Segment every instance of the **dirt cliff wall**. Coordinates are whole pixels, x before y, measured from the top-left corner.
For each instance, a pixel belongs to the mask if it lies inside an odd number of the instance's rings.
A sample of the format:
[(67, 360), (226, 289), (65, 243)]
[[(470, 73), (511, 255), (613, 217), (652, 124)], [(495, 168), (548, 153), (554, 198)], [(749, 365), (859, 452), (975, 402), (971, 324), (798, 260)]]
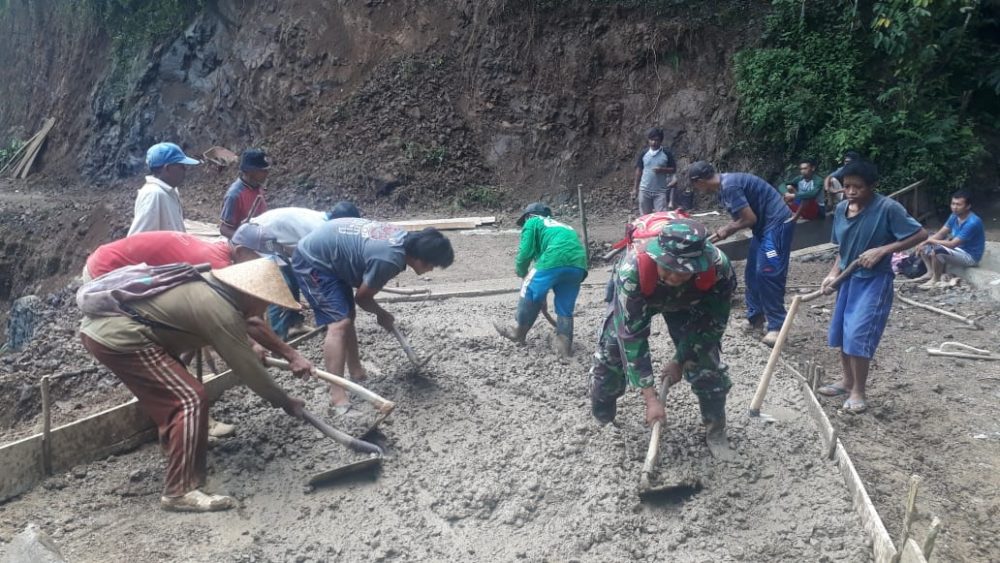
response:
[(286, 186), (328, 185), (360, 199), (397, 190), (400, 204), (427, 192), (476, 203), (510, 190), (540, 192), (578, 183), (596, 184), (625, 175), (645, 129), (655, 123), (667, 129), (667, 142), (683, 158), (726, 156), (732, 146), (735, 105), (727, 63), (733, 52), (755, 36), (753, 15), (765, 2), (674, 2), (677, 9), (654, 16), (648, 8), (627, 9), (588, 2), (320, 2), (298, 0), (280, 3), (226, 0), (208, 3), (181, 32), (145, 49), (130, 75), (115, 72), (108, 29), (54, 0), (12, 0), (0, 19), (0, 49), (7, 64), (0, 65), (0, 135), (31, 133), (45, 115), (59, 120), (42, 164), (49, 174), (84, 172), (91, 179), (106, 180), (141, 174), (145, 147), (169, 138), (196, 152), (217, 144), (237, 150), (254, 145), (266, 146), (277, 160)]

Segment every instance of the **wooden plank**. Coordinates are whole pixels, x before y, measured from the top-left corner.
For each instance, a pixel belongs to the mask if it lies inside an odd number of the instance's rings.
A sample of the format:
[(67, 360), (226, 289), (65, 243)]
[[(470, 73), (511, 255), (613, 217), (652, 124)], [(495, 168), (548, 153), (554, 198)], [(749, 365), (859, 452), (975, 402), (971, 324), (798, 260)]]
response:
[(904, 546), (900, 560), (901, 563), (927, 563), (927, 560), (925, 556), (917, 542), (911, 538), (907, 540)]
[(419, 220), (390, 221), (389, 223), (402, 228), (408, 231), (418, 231), (428, 227), (432, 227), (441, 230), (450, 230), (473, 229), (482, 225), (492, 224), (496, 222), (496, 217), (473, 217)]
[[(896, 555), (897, 551), (886, 528), (873, 504), (861, 479), (842, 442), (838, 438), (836, 448), (835, 457), (845, 483), (852, 496), (852, 503), (861, 520), (867, 534), (872, 539), (874, 556), (877, 563), (889, 563)], [(800, 383), (799, 387), (811, 418), (812, 417), (825, 441), (833, 434), (833, 426), (819, 404), (818, 400), (809, 389), (809, 385), (803, 376), (785, 361), (784, 366), (797, 377)]]
[(38, 135), (27, 150), (21, 162), (14, 172), (14, 177), (21, 178), (26, 178), (48, 134), (54, 126), (55, 118), (48, 118), (44, 123), (42, 128)]
[[(52, 446), (52, 469), (57, 472), (66, 470), (76, 465), (104, 458), (111, 454), (127, 451), (156, 437), (156, 430), (152, 423), (139, 407), (136, 399), (127, 402), (65, 425), (52, 429), (50, 435)], [(0, 447), (0, 502), (25, 492), (45, 478), (42, 456), (43, 434), (40, 433)], [(220, 374), (211, 374), (205, 378), (206, 393), (211, 400), (218, 398), (225, 390), (235, 385), (239, 381), (229, 370)]]
[(39, 134), (37, 131), (33, 136), (28, 139), (10, 158), (6, 164), (0, 170), (0, 175), (4, 172), (9, 168), (16, 162), (19, 163), (20, 161), (19, 157), (38, 136)]
[(852, 496), (853, 503), (865, 529), (873, 543), (873, 551), (877, 563), (885, 563), (891, 561), (895, 556), (897, 551), (866, 490), (864, 485), (842, 442), (837, 445), (836, 458), (843, 478)]

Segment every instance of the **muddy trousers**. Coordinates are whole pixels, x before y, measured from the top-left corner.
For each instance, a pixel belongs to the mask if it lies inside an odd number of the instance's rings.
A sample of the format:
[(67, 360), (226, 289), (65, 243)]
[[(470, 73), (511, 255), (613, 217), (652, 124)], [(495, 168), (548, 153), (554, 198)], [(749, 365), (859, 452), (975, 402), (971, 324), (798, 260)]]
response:
[(136, 397), (140, 406), (158, 427), (160, 442), (168, 458), (163, 496), (180, 496), (203, 485), (206, 476), (207, 456), (208, 403), (203, 385), (185, 369), (183, 365), (160, 348), (155, 346), (132, 352), (120, 352), (109, 348), (81, 333), (82, 344), (97, 360), (115, 374)]
[[(676, 351), (672, 359), (682, 366), (683, 376), (698, 399), (703, 422), (706, 423), (721, 419), (725, 416), (726, 397), (732, 385), (728, 372), (728, 367), (721, 359), (721, 339), (727, 323), (729, 310), (727, 301), (716, 314), (707, 314), (701, 311), (682, 311), (663, 313)], [(627, 384), (625, 369), (625, 352), (611, 322), (605, 322), (600, 337), (591, 372), (590, 391), (591, 399), (596, 402), (614, 401), (624, 394)], [(647, 359), (641, 370), (650, 374), (651, 368)]]

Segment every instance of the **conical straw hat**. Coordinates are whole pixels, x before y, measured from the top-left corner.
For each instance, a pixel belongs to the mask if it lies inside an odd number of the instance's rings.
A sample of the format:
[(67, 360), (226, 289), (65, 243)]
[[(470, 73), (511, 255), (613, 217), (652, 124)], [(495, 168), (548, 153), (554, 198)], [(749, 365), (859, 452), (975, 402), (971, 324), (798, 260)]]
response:
[(222, 283), (239, 291), (275, 305), (295, 310), (301, 309), (301, 305), (294, 299), (288, 288), (278, 267), (272, 260), (262, 258), (232, 265), (221, 269), (213, 270), (212, 275)]

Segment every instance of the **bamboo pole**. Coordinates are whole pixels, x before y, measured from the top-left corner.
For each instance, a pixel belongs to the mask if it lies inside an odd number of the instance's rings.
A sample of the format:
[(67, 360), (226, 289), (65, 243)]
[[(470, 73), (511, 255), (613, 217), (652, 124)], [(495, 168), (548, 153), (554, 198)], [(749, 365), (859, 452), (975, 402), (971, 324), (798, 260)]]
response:
[(835, 457), (839, 436), (839, 427), (834, 426), (827, 445), (827, 449), (825, 455), (828, 460), (833, 460)]
[(925, 559), (930, 560), (934, 548), (935, 542), (941, 526), (941, 520), (937, 517), (933, 517), (933, 518), (922, 546), (922, 551)]
[(966, 324), (977, 329), (981, 329), (976, 322), (969, 318), (955, 313), (916, 301), (899, 294), (898, 290), (897, 293), (898, 298), (905, 303), (917, 307), (939, 314)]
[(51, 475), (52, 471), (51, 458), (51, 405), (50, 382), (50, 377), (48, 375), (41, 377), (42, 419), (43, 417), (42, 458), (43, 470), (45, 475)]
[(918, 475), (911, 475), (909, 482), (909, 489), (906, 502), (903, 523), (900, 532), (900, 537), (896, 545), (900, 547), (896, 555), (892, 560), (892, 563), (898, 563), (902, 552), (902, 546), (904, 546), (909, 536), (916, 510), (916, 499), (918, 491), (922, 478)]
[(590, 265), (589, 246), (589, 237), (588, 232), (585, 206), (582, 188), (582, 184), (578, 184), (577, 187), (578, 202), (582, 233), (586, 259), (586, 263), (588, 270)]

